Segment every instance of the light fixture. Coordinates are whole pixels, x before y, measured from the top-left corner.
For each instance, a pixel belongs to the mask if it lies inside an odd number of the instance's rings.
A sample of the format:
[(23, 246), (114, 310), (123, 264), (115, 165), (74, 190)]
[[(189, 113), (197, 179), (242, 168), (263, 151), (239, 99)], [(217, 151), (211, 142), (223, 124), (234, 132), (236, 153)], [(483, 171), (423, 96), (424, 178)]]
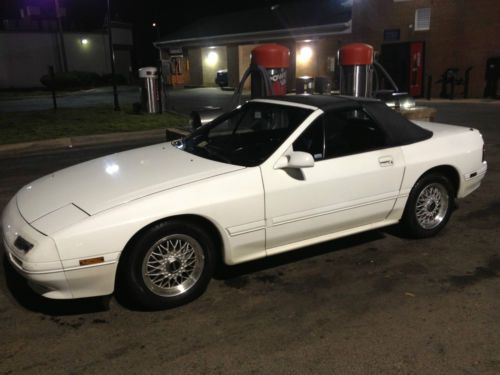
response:
[(299, 63), (305, 64), (309, 62), (313, 55), (313, 50), (311, 47), (307, 46), (304, 46), (300, 48), (299, 53), (297, 56), (297, 59)]
[(82, 38), (80, 41), (82, 45), (87, 45), (89, 44), (89, 40), (86, 38)]
[(210, 51), (207, 55), (206, 60), (205, 60), (207, 65), (211, 66), (215, 66), (217, 64), (219, 57), (217, 52), (215, 51)]
[(157, 26), (156, 22), (153, 22), (152, 25), (152, 27), (156, 27)]

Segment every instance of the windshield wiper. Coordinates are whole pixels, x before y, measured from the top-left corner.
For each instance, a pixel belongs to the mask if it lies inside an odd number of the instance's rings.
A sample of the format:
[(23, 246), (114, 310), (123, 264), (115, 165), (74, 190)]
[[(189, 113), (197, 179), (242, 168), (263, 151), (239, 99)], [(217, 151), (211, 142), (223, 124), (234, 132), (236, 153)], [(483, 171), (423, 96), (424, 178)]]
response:
[(210, 155), (216, 159), (220, 161), (232, 164), (231, 160), (224, 155), (223, 154), (220, 149), (211, 145), (207, 144), (203, 146), (203, 149)]

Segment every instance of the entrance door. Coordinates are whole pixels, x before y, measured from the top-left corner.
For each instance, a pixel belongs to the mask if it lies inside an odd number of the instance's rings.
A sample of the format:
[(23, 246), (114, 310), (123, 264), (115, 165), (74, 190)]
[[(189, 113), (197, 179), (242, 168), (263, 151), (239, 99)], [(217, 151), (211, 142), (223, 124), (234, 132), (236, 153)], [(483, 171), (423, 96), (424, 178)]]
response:
[(404, 43), (396, 43), (382, 44), (381, 51), (380, 63), (386, 70), (397, 85), (401, 92), (406, 92), (415, 97), (421, 97), (424, 93), (423, 89), (424, 71), (424, 62), (425, 42), (408, 42)]

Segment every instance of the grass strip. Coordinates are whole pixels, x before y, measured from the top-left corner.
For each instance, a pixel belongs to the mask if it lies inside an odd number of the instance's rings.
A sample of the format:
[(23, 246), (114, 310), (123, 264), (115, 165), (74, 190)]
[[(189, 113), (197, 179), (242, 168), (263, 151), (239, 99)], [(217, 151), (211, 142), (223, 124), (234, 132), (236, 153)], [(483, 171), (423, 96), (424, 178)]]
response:
[(20, 112), (0, 112), (0, 144), (6, 144), (75, 136), (101, 134), (117, 132), (129, 132), (171, 127), (186, 125), (189, 119), (185, 116), (171, 113), (155, 114), (137, 114), (130, 111), (115, 111), (110, 107), (91, 107), (89, 108), (62, 108), (55, 111), (51, 110)]

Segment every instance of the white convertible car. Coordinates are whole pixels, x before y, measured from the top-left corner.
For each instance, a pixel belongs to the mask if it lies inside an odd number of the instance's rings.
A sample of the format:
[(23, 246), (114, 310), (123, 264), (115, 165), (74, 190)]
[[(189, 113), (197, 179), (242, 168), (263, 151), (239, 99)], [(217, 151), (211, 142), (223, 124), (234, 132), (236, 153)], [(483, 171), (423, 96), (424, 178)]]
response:
[(2, 219), (3, 239), (8, 258), (17, 271), (27, 279), (34, 290), (48, 298), (65, 299), (107, 295), (118, 289), (142, 307), (151, 308), (172, 307), (194, 299), (205, 290), (218, 263), (233, 265), (348, 235), (399, 223), (414, 237), (426, 237), (438, 233), (450, 218), (455, 198), (463, 198), (478, 188), (487, 170), (481, 134), (476, 129), (424, 122), (410, 122), (379, 101), (327, 96), (288, 96), (280, 98), (254, 100), (200, 128), (184, 139), (123, 152), (86, 162), (48, 175), (22, 188), (5, 208)]

